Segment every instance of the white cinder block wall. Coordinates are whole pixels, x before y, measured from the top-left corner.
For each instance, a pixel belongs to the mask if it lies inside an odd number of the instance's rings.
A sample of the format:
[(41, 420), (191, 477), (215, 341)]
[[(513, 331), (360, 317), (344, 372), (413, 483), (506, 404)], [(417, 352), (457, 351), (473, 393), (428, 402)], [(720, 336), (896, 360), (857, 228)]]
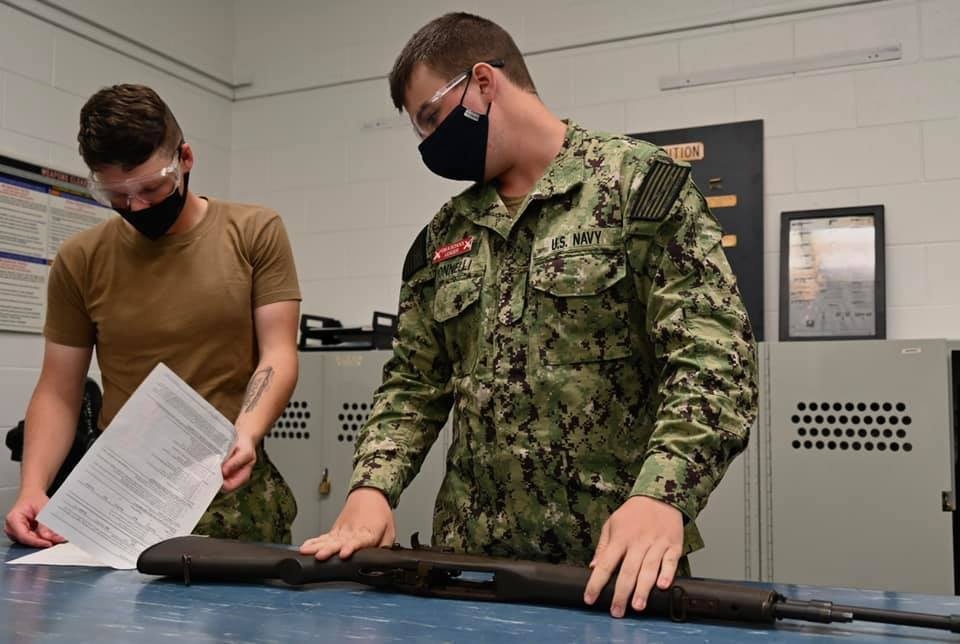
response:
[[(766, 334), (776, 338), (779, 213), (786, 210), (877, 203), (887, 205), (888, 335), (894, 338), (960, 336), (960, 292), (954, 278), (960, 266), (960, 76), (960, 4), (955, 0), (896, 0), (775, 17), (731, 26), (700, 27), (729, 17), (786, 12), (840, 4), (840, 0), (479, 0), (465, 6), (434, 0), (399, 3), (384, 0), (178, 1), (162, 6), (113, 0), (79, 0), (63, 5), (216, 75), (250, 83), (232, 103), (0, 5), (0, 152), (82, 173), (75, 147), (75, 125), (81, 102), (101, 85), (127, 80), (153, 84), (172, 105), (198, 151), (199, 167), (191, 185), (206, 193), (268, 204), (283, 214), (292, 238), (305, 297), (304, 312), (335, 316), (347, 323), (368, 323), (373, 309), (395, 311), (401, 262), (412, 239), (444, 200), (463, 186), (434, 177), (422, 166), (409, 124), (392, 109), (384, 76), (406, 39), (429, 18), (459, 7), (488, 16), (512, 31), (522, 51), (532, 52), (655, 31), (670, 33), (609, 44), (530, 55), (528, 62), (543, 99), (558, 113), (588, 126), (626, 133), (761, 118), (765, 120)], [(658, 90), (659, 76), (896, 43), (904, 49), (900, 61), (667, 92)], [(39, 366), (41, 340), (37, 336), (0, 333), (0, 429), (20, 419)], [(16, 483), (16, 469), (0, 457), (0, 505), (6, 505)]]
[[(103, 86), (121, 82), (136, 82), (151, 85), (172, 106), (197, 154), (197, 168), (191, 177), (191, 187), (203, 193), (224, 196), (228, 193), (231, 129), (231, 102), (215, 96), (7, 6), (0, 6), (0, 154), (83, 175), (87, 173), (78, 153), (76, 140), (79, 112), (85, 100)], [(118, 10), (130, 5), (106, 0), (82, 0), (65, 6), (170, 53), (229, 76), (231, 72), (233, 40), (232, 14), (227, 0), (206, 0), (195, 3), (181, 2), (162, 8), (143, 2), (132, 15)], [(42, 338), (38, 335), (0, 332), (0, 437), (22, 417), (38, 375), (42, 354)], [(4, 513), (12, 505), (19, 481), (19, 468), (9, 460), (9, 451), (0, 443), (0, 507)]]
[[(560, 115), (572, 117), (585, 125), (620, 132), (638, 132), (758, 118), (765, 120), (766, 335), (777, 338), (779, 218), (783, 210), (879, 203), (886, 205), (888, 336), (898, 338), (960, 335), (960, 290), (953, 279), (960, 271), (960, 39), (960, 3), (955, 0), (893, 0), (727, 26), (687, 30), (646, 38), (529, 56), (528, 63), (543, 100)], [(267, 202), (282, 211), (293, 234), (307, 311), (366, 324), (373, 309), (395, 311), (401, 261), (416, 232), (460, 185), (431, 176), (421, 165), (412, 131), (391, 107), (385, 79), (248, 100), (244, 97), (385, 75), (406, 39), (427, 20), (454, 7), (448, 2), (391, 3), (386, 1), (262, 3), (250, 0), (237, 3), (236, 78), (254, 82), (234, 106), (231, 195), (237, 199)], [(464, 7), (496, 20), (511, 32), (525, 53), (671, 28), (712, 23), (723, 17), (794, 10), (839, 3), (787, 0), (582, 1), (488, 0)], [(772, 61), (899, 43), (904, 53), (899, 61), (665, 92), (657, 88), (660, 75)], [(387, 127), (370, 126), (381, 118)]]

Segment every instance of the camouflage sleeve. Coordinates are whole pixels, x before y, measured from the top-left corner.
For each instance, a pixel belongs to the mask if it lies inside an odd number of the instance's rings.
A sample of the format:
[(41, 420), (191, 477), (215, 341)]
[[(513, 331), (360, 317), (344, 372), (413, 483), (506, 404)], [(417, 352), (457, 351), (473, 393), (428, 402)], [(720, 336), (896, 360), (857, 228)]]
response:
[(757, 414), (758, 380), (756, 346), (747, 313), (721, 244), (721, 228), (695, 184), (684, 173), (674, 200), (660, 201), (666, 208), (664, 221), (657, 227), (644, 270), (650, 277), (646, 291), (646, 327), (657, 361), (659, 409), (645, 458), (631, 495), (645, 495), (670, 503), (690, 519), (695, 519), (734, 458), (746, 447), (750, 427)]
[(426, 246), (419, 237), (404, 267), (404, 281), (400, 292), (398, 329), (393, 344), (393, 354), (384, 367), (382, 384), (375, 393), (373, 411), (358, 437), (350, 488), (373, 487), (385, 493), (392, 507), (396, 507), (400, 494), (417, 473), (446, 420), (452, 404), (451, 369), (438, 326), (425, 303), (432, 299), (432, 276), (426, 261), (412, 255), (426, 252)]

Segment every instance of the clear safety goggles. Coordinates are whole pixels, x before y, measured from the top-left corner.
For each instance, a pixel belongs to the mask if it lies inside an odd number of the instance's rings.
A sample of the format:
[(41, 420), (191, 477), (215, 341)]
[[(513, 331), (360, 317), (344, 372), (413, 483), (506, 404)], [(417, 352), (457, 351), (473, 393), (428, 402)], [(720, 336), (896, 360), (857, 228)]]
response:
[[(470, 77), (472, 73), (472, 66), (455, 77), (434, 93), (417, 111), (412, 120), (415, 132), (419, 138), (424, 139), (434, 131), (442, 120), (440, 101), (451, 91)], [(496, 59), (483, 62), (497, 68), (502, 68), (504, 64), (503, 60)]]
[(88, 179), (88, 189), (96, 201), (105, 206), (118, 209), (130, 209), (135, 200), (150, 205), (158, 204), (174, 193), (180, 186), (182, 175), (180, 165), (180, 147), (170, 164), (159, 170), (148, 174), (118, 182), (107, 183), (99, 181), (93, 172)]

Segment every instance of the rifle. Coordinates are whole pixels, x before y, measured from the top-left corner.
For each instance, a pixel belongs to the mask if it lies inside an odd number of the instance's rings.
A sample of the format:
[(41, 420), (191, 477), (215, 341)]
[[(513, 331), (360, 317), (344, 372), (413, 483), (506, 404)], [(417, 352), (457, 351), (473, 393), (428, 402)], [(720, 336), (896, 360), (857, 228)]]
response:
[[(187, 535), (166, 540), (141, 552), (136, 567), (143, 574), (180, 578), (188, 585), (194, 580), (243, 582), (277, 580), (293, 586), (321, 582), (353, 582), (384, 590), (433, 597), (487, 601), (541, 604), (588, 608), (581, 598), (592, 570), (582, 566), (455, 554), (418, 546), (414, 537), (414, 547), (370, 548), (357, 551), (346, 561), (335, 556), (325, 561), (282, 547)], [(867, 621), (960, 632), (960, 615), (939, 615), (839, 605), (819, 600), (794, 600), (766, 588), (723, 581), (690, 577), (678, 579), (666, 590), (653, 587), (643, 614), (668, 618), (674, 621), (707, 620), (773, 625), (777, 620), (790, 619), (821, 623)], [(609, 609), (615, 586), (615, 575), (592, 607)], [(464, 572), (484, 574), (479, 581), (462, 576)]]
[[(102, 393), (100, 387), (96, 381), (87, 376), (84, 387), (84, 394), (81, 405), (73, 444), (46, 492), (48, 497), (52, 497), (101, 433), (97, 425), (102, 405)], [(25, 418), (6, 433), (5, 443), (11, 452), (11, 461), (22, 462), (25, 435)]]

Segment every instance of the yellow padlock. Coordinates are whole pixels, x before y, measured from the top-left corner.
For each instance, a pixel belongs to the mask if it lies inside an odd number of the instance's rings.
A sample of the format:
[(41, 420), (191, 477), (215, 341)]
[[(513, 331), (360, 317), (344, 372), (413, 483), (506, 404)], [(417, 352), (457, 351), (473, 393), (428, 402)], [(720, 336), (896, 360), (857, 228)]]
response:
[(318, 494), (323, 497), (328, 496), (331, 491), (331, 484), (328, 475), (328, 470), (326, 467), (323, 472), (322, 478), (319, 484), (318, 489)]

